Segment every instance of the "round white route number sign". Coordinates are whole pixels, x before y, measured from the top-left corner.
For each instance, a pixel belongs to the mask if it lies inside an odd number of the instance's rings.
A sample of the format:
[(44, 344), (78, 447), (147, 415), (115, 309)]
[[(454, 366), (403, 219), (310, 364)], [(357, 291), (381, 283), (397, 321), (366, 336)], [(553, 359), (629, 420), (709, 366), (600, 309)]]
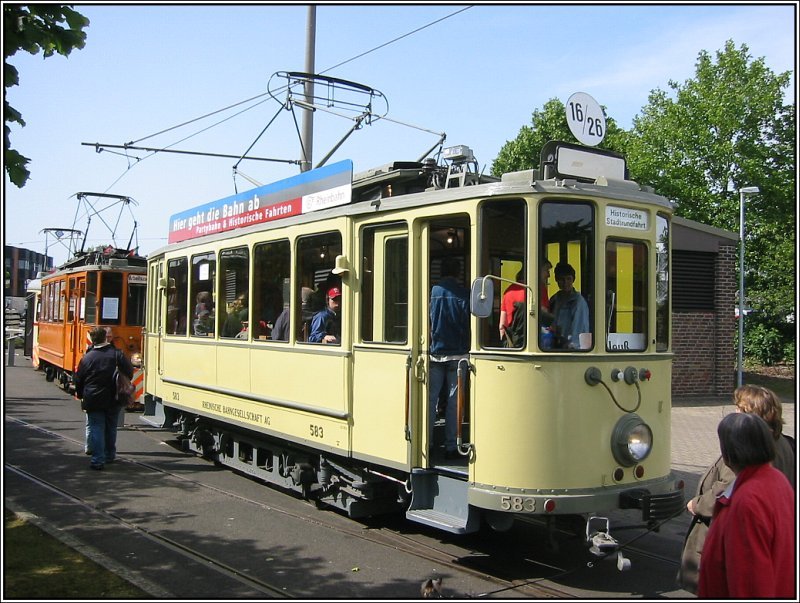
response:
[(573, 135), (583, 144), (590, 146), (595, 146), (602, 142), (605, 135), (606, 125), (605, 115), (601, 107), (593, 97), (583, 92), (578, 92), (571, 95), (565, 107), (568, 126)]

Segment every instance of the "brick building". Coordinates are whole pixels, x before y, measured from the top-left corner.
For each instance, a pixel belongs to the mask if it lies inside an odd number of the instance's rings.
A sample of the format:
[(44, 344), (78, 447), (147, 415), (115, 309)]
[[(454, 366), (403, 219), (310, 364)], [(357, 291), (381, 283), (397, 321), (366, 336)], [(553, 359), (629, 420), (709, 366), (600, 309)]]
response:
[(708, 397), (729, 397), (735, 387), (737, 358), (735, 343), (737, 328), (735, 313), (738, 285), (737, 276), (738, 234), (674, 216), (672, 223), (672, 349), (674, 354), (672, 384), (673, 397), (703, 396)]

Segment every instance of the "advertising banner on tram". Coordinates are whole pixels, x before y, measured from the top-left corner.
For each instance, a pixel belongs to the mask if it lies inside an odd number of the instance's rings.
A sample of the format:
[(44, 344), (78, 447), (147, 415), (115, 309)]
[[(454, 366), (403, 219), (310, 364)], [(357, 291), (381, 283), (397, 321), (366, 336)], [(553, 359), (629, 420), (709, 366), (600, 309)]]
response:
[(168, 243), (173, 243), (306, 213), (349, 203), (351, 199), (353, 166), (351, 160), (345, 160), (325, 166), (267, 185), (263, 186), (175, 214), (170, 219)]

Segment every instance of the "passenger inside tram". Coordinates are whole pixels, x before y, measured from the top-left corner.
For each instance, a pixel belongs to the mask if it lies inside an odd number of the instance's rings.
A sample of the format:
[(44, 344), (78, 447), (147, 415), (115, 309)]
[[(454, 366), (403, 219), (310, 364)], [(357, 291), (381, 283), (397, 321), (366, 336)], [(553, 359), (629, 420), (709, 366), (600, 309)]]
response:
[(221, 331), (221, 337), (235, 338), (245, 329), (248, 318), (248, 307), (247, 294), (243, 292), (238, 294), (230, 306), (229, 312)]
[(562, 262), (555, 266), (555, 278), (560, 290), (549, 301), (551, 313), (554, 317), (554, 322), (550, 329), (554, 332), (553, 347), (557, 349), (581, 349), (580, 334), (590, 332), (589, 325), (589, 310), (587, 302), (580, 293), (574, 287), (576, 272), (570, 264)]
[(341, 297), (341, 290), (339, 286), (334, 286), (329, 288), (326, 294), (326, 307), (314, 315), (311, 324), (311, 332), (309, 336), (309, 341), (315, 343), (339, 344), (341, 333), (341, 319), (340, 315)]

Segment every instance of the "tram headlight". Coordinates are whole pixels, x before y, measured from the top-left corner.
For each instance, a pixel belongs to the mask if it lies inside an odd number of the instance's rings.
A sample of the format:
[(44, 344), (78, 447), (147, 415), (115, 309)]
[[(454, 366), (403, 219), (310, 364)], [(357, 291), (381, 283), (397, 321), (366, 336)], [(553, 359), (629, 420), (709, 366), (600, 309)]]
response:
[(653, 438), (651, 429), (636, 413), (630, 413), (621, 418), (617, 423), (612, 433), (611, 444), (612, 452), (615, 459), (619, 464), (628, 467), (643, 461), (651, 451)]
[(143, 359), (142, 361), (142, 356), (139, 352), (132, 354), (130, 358), (131, 364), (136, 368), (140, 368), (142, 365)]

